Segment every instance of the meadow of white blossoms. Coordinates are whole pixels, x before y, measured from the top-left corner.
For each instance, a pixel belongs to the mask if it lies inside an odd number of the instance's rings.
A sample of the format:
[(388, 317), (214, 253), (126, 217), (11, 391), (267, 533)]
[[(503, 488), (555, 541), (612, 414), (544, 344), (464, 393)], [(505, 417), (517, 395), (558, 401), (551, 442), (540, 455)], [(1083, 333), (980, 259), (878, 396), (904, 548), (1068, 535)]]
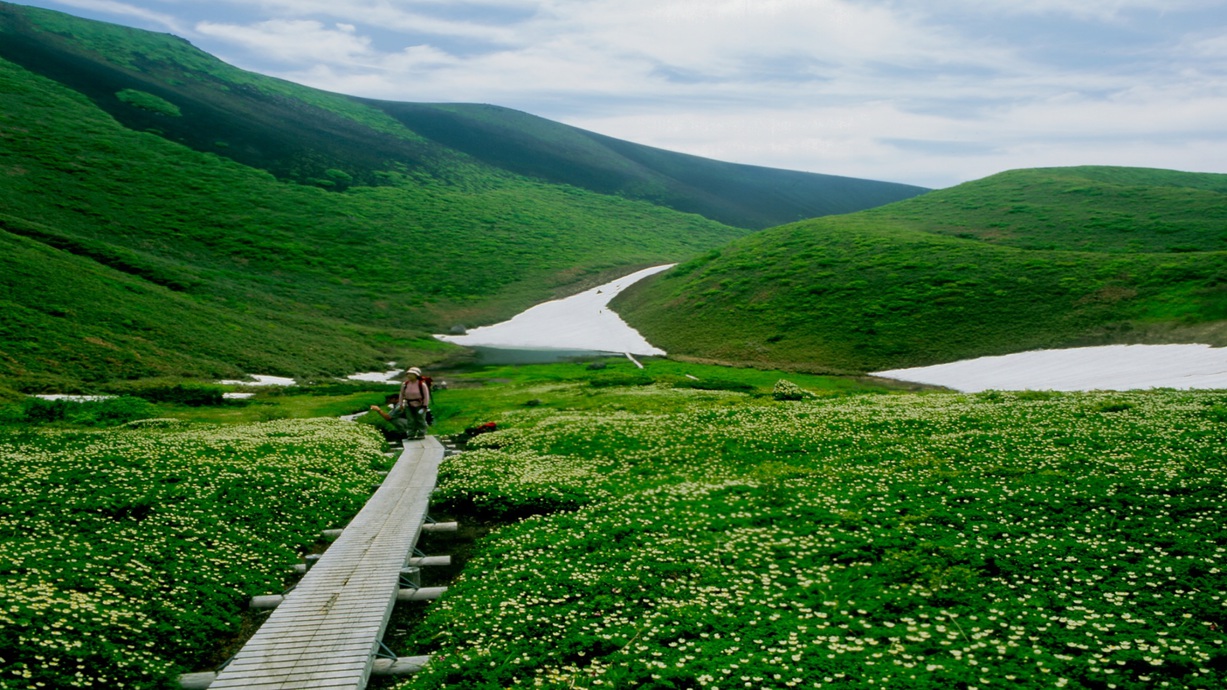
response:
[(505, 515), (536, 515), (495, 531), (445, 596), (429, 611), (423, 628), (439, 633), (429, 670), (403, 684), (407, 688), (961, 688), (1223, 688), (1227, 679), (1227, 393), (1157, 391), (1083, 394), (1007, 393), (868, 396), (697, 409), (679, 400), (661, 413), (524, 412), (499, 422), (514, 429), (481, 437), (481, 449), (446, 461), (438, 496), (459, 506)]
[(0, 688), (167, 688), (179, 672), (195, 670), (239, 632), (241, 609), (251, 595), (283, 591), (289, 570), (322, 529), (342, 525), (368, 498), (385, 442), (369, 427), (325, 419), (283, 421), (241, 426), (184, 425), (169, 420), (138, 423), (107, 431), (15, 431), (0, 433)]

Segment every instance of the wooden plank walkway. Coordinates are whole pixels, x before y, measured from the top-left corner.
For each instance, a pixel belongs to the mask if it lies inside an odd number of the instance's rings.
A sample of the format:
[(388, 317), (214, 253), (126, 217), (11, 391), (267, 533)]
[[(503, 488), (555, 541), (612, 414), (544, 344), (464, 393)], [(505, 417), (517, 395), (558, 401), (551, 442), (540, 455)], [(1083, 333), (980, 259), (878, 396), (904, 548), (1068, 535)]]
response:
[(430, 437), (421, 441), (405, 441), (400, 458), (371, 499), (233, 659), (208, 687), (212, 690), (243, 688), (262, 690), (316, 688), (346, 688), (360, 690), (366, 686), (381, 641), (399, 591), (400, 571), (417, 542), (444, 449), (437, 439)]

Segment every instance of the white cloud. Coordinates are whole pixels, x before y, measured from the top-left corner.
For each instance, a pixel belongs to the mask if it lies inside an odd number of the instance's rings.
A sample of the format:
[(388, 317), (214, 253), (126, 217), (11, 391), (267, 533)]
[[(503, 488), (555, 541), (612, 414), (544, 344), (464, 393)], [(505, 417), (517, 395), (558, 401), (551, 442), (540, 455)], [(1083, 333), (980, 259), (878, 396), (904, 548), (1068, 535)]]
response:
[[(390, 0), (221, 0), (222, 4), (236, 5), (263, 15), (284, 18), (315, 18), (326, 17), (357, 26), (373, 27), (383, 30), (468, 38), (498, 43), (514, 41), (515, 33), (500, 24), (481, 21), (481, 14), (477, 11), (463, 19), (449, 19), (436, 16), (428, 10), (432, 7), (446, 6), (446, 2), (394, 2)], [(519, 6), (532, 3), (499, 3), (483, 2), (474, 7)]]
[[(991, 44), (981, 36), (965, 37), (956, 25), (879, 5), (833, 0), (707, 0), (595, 0), (584, 3), (542, 0), (536, 13), (510, 26), (517, 39), (494, 50), (463, 55), (436, 45), (411, 45), (394, 52), (370, 51), (369, 40), (329, 59), (278, 75), (330, 90), (395, 100), (492, 102), (522, 109), (616, 137), (724, 160), (940, 186), (1046, 157), (1064, 161), (1074, 152), (1094, 160), (1128, 159), (1137, 164), (1164, 147), (1188, 156), (1190, 138), (1213, 141), (1227, 110), (1220, 96), (1208, 92), (1201, 72), (1178, 73), (1165, 61), (1144, 74), (1040, 65), (1019, 56), (1025, 46)], [(1101, 11), (1143, 2), (1094, 2)], [(1219, 45), (1203, 39), (1203, 54)]]
[(155, 25), (167, 31), (177, 33), (185, 33), (185, 27), (174, 15), (155, 11), (134, 4), (112, 0), (59, 0), (56, 4), (69, 8), (133, 19)]
[(342, 64), (357, 64), (373, 58), (368, 39), (357, 34), (352, 26), (336, 26), (329, 28), (316, 20), (270, 20), (247, 26), (201, 22), (194, 28), (198, 34), (231, 43), (283, 62), (297, 63), (305, 60), (335, 62)]
[(1218, 60), (1222, 68), (1222, 61), (1227, 61), (1227, 30), (1223, 30), (1214, 34), (1190, 37), (1182, 47), (1189, 53), (1198, 57)]
[(974, 11), (989, 15), (1040, 15), (1068, 17), (1081, 20), (1108, 22), (1115, 21), (1127, 12), (1142, 11), (1157, 13), (1213, 8), (1217, 0), (937, 0), (929, 6), (934, 9), (951, 7), (967, 11)]

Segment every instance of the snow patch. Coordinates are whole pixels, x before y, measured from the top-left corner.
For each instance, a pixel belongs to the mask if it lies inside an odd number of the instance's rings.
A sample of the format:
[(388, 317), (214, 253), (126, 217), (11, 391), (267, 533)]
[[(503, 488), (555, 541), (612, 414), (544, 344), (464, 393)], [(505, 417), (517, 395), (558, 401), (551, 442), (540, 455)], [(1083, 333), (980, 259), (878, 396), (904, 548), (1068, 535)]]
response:
[(474, 329), (463, 335), (436, 335), (438, 339), (458, 345), (476, 347), (552, 350), (585, 350), (643, 355), (665, 355), (664, 351), (652, 345), (608, 307), (608, 303), (620, 292), (641, 279), (669, 269), (673, 264), (645, 269), (564, 299), (539, 304), (502, 323)]
[(400, 383), (401, 368), (383, 372), (364, 372), (348, 375), (346, 379), (357, 381), (396, 384)]
[(282, 377), (266, 375), (249, 375), (255, 381), (241, 380), (221, 380), (214, 382), (220, 385), (257, 386), (292, 386), (296, 384), (295, 379)]
[(875, 372), (870, 375), (911, 382), (942, 386), (964, 392), (978, 392), (986, 390), (1052, 390), (1059, 391), (1128, 390), (1158, 388), (1193, 389), (1227, 389), (1227, 348), (1216, 348), (1202, 344), (1178, 345), (1117, 345), (1056, 350), (1044, 350), (981, 358), (931, 366)]

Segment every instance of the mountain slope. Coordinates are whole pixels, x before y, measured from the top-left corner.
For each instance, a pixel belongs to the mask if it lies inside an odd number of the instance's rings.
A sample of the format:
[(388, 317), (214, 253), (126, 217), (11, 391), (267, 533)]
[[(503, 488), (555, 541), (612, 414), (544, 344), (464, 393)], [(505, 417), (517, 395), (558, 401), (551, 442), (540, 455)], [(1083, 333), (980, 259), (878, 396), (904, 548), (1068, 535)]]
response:
[[(504, 108), (466, 105), (423, 105), (365, 100), (326, 93), (240, 71), (172, 36), (146, 33), (0, 2), (0, 56), (80, 92), (129, 128), (152, 131), (199, 151), (212, 152), (272, 173), (280, 179), (331, 187), (383, 184), (382, 172), (399, 166), (439, 172), (464, 159), (479, 160), (494, 168), (547, 181), (637, 199), (705, 216), (730, 225), (755, 229), (815, 216), (855, 211), (914, 196), (926, 190), (914, 186), (724, 163), (619, 141)], [(175, 108), (171, 117), (153, 101), (143, 103), (118, 95), (131, 89), (149, 95)]]
[(557, 183), (568, 184), (604, 193), (644, 199), (683, 211), (696, 213), (731, 225), (758, 229), (803, 219), (857, 211), (916, 196), (928, 190), (909, 185), (727, 163), (626, 142), (492, 105), (396, 103), (369, 101), (415, 131), (497, 167)]
[(743, 239), (632, 288), (615, 302), (614, 307), (651, 341), (673, 354), (729, 361), (750, 361), (815, 369), (859, 372), (927, 364), (1039, 348), (1111, 343), (1202, 342), (1227, 346), (1227, 176), (1141, 169), (1089, 167), (1011, 171), (874, 210), (777, 227)]
[[(95, 86), (79, 90), (0, 56), (0, 237), (12, 250), (0, 279), (6, 331), (0, 343), (0, 383), (20, 390), (73, 390), (88, 382), (168, 374), (209, 376), (240, 371), (304, 376), (347, 373), (392, 359), (425, 361), (443, 346), (418, 338), (434, 330), (501, 319), (537, 301), (577, 290), (634, 268), (685, 259), (747, 232), (652, 204), (526, 179), (423, 139), (380, 112), (349, 99), (230, 69), (177, 39), (10, 5), (0, 5), (0, 43), (6, 56), (43, 38), (55, 44), (67, 72), (94, 66)], [(283, 111), (357, 137), (334, 159), (310, 140), (287, 139), (292, 155), (276, 156), (276, 142), (238, 126), (259, 114), (259, 102), (277, 102)], [(374, 170), (335, 168), (361, 148), (386, 167)], [(194, 147), (205, 140), (216, 144), (217, 153)]]

